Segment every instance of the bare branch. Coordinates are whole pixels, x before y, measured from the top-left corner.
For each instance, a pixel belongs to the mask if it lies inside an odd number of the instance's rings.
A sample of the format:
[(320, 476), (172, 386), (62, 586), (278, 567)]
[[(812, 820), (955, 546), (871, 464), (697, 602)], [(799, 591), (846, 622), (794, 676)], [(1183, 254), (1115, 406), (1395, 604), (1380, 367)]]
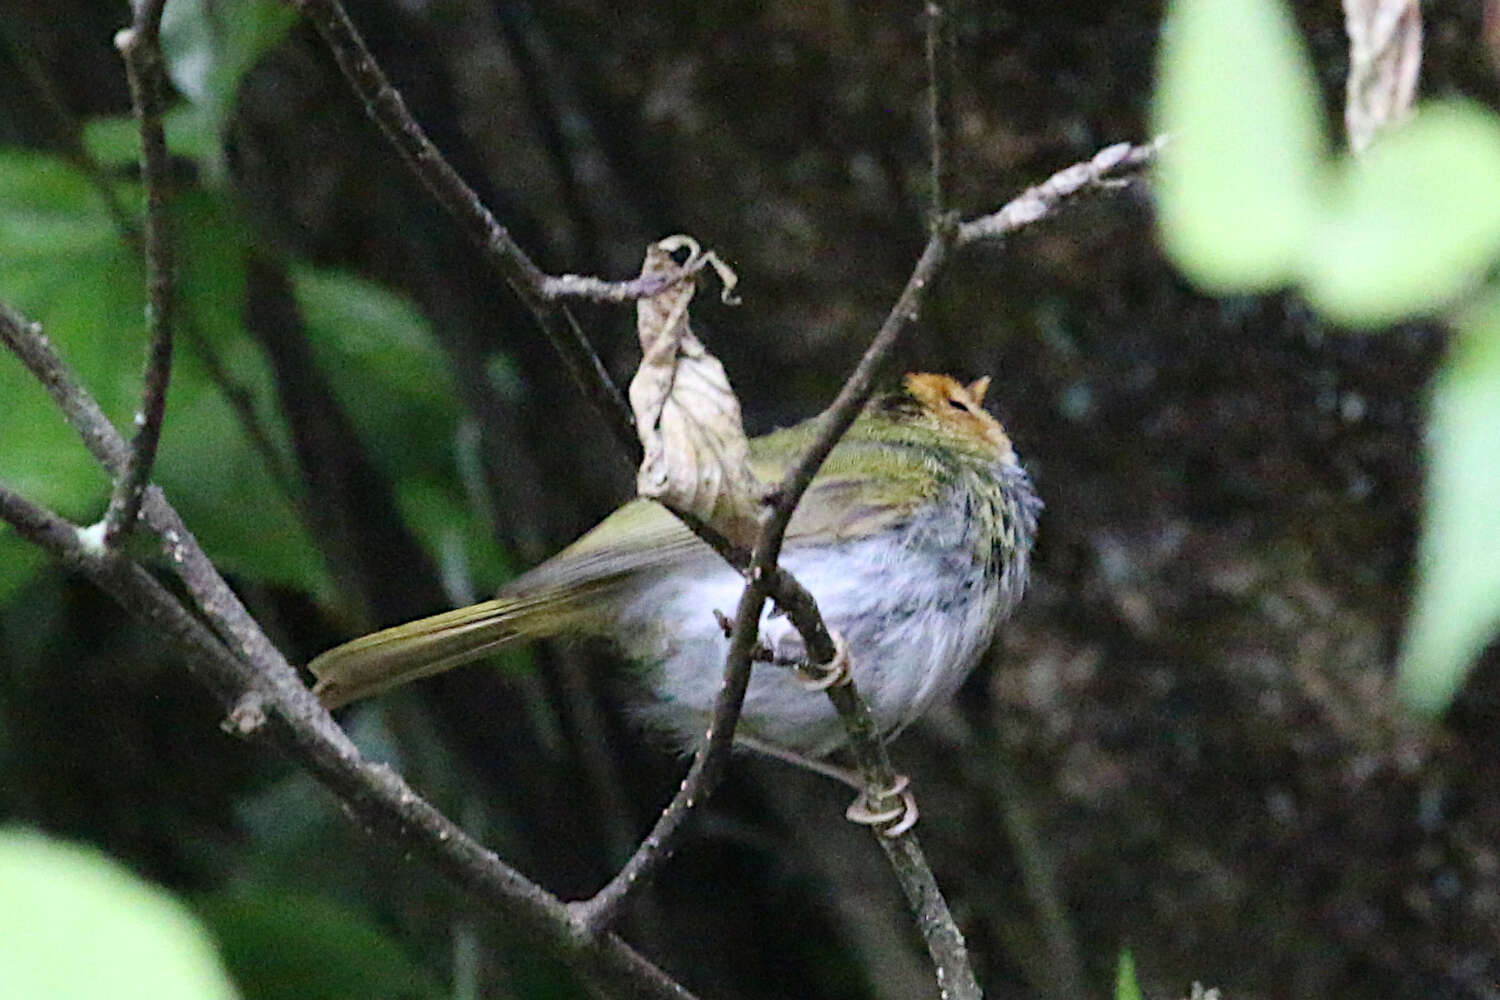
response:
[[(770, 572), (780, 554), (780, 542), (797, 504), (837, 442), (852, 424), (869, 398), (875, 381), (900, 336), (917, 318), (931, 282), (939, 271), (959, 232), (953, 219), (949, 218), (932, 234), (905, 287), (869, 347), (833, 402), (818, 418), (822, 425), (818, 436), (777, 487), (769, 501), (774, 513), (765, 533), (777, 539), (768, 554), (769, 564), (761, 571)], [(808, 649), (814, 661), (824, 663), (831, 661), (835, 652), (833, 641), (823, 632)]]
[(555, 301), (562, 296), (543, 273), (435, 147), (409, 111), (399, 92), (391, 85), (338, 0), (293, 0), (296, 6), (316, 26), (364, 106), (412, 170), (530, 310), (583, 393), (598, 410), (635, 465), (640, 451), (628, 405), (570, 312)]
[(964, 937), (950, 911), (914, 832), (908, 832), (894, 838), (880, 836), (876, 838), (884, 850), (910, 907), (936, 969), (942, 997), (946, 1000), (981, 1000), (982, 996), (970, 962)]
[(715, 710), (704, 741), (678, 791), (639, 846), (615, 876), (589, 900), (570, 905), (575, 918), (593, 933), (601, 933), (611, 925), (633, 891), (642, 886), (668, 857), (691, 810), (711, 793), (722, 777), (750, 676), (751, 657), (758, 635), (758, 623), (768, 592), (763, 578), (753, 578), (741, 595), (736, 614), (722, 684), (715, 700)]
[(928, 106), (930, 177), (929, 210), (929, 225), (935, 228), (948, 208), (955, 173), (953, 140), (954, 134), (953, 84), (954, 76), (954, 54), (952, 18), (939, 0), (927, 0), (924, 11), (926, 23), (925, 42)]
[[(565, 274), (557, 276), (544, 276), (539, 287), (539, 294), (551, 302), (571, 298), (596, 302), (620, 304), (653, 297), (683, 279), (686, 275), (667, 278), (654, 275), (616, 282), (585, 275)], [(698, 264), (693, 273), (703, 265)]]
[(995, 212), (961, 224), (958, 241), (961, 246), (982, 239), (1002, 237), (1050, 216), (1062, 202), (1087, 188), (1119, 186), (1131, 175), (1152, 162), (1166, 139), (1159, 138), (1148, 144), (1118, 143), (1104, 148), (1088, 160), (1068, 167), (1056, 173), (1041, 184), (1028, 189)]
[[(566, 905), (507, 865), (423, 800), (389, 766), (367, 763), (262, 632), (216, 570), (158, 488), (147, 487), (142, 516), (162, 538), (164, 550), (204, 616), (213, 623), (222, 642), (141, 567), (80, 529), (0, 485), (0, 517), (28, 539), (92, 580), (135, 615), (161, 631), (183, 654), (194, 673), (226, 706), (230, 731), (268, 738), (333, 792), (357, 823), (376, 830), (403, 849), (415, 850), (459, 886), (523, 925), (589, 973), (645, 997), (687, 999), (692, 995), (613, 935), (596, 935), (574, 921)], [(128, 451), (122, 438), (48, 343), (40, 329), (0, 303), (0, 338), (45, 385), (92, 452), (113, 472), (126, 462)]]
[(111, 546), (124, 540), (134, 528), (156, 457), (164, 416), (172, 360), (175, 268), (167, 200), (169, 164), (162, 119), (165, 83), (159, 29), (165, 0), (142, 0), (136, 4), (134, 25), (118, 33), (114, 42), (124, 58), (131, 95), (141, 135), (141, 168), (146, 191), (146, 216), (143, 242), (147, 276), (149, 345), (143, 379), (142, 400), (136, 419), (136, 431), (124, 469), (119, 473), (104, 519), (104, 539)]

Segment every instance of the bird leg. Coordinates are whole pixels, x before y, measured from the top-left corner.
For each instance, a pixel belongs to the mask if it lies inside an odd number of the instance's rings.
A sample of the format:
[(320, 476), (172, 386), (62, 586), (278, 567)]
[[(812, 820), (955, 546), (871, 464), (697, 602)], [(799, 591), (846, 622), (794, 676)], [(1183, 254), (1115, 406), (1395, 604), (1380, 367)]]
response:
[[(856, 824), (875, 826), (890, 823), (879, 830), (882, 835), (889, 838), (897, 837), (911, 829), (920, 817), (913, 793), (909, 790), (909, 778), (905, 775), (897, 775), (889, 788), (873, 790), (862, 786), (858, 795), (846, 810), (846, 819)], [(878, 803), (891, 803), (886, 805), (877, 806)]]
[[(858, 772), (808, 756), (751, 735), (736, 733), (735, 744), (836, 780), (856, 790), (857, 796), (846, 810), (846, 819), (856, 824), (879, 827), (883, 836), (894, 838), (910, 830), (918, 820), (919, 812), (907, 775), (896, 775), (889, 788), (871, 789)], [(839, 632), (829, 630), (835, 645), (835, 655), (829, 663), (813, 667), (805, 656), (790, 664), (785, 664), (761, 644), (752, 658), (791, 666), (797, 683), (811, 692), (821, 692), (852, 680), (851, 659), (847, 644)], [(722, 612), (714, 614), (727, 635), (732, 634), (732, 624)]]
[(736, 733), (734, 743), (739, 746), (786, 763), (801, 767), (842, 783), (857, 791), (862, 791), (864, 787), (863, 781), (857, 772), (820, 759), (810, 757), (751, 735)]
[(835, 655), (829, 663), (815, 666), (803, 660), (794, 669), (794, 676), (798, 683), (807, 690), (814, 692), (822, 692), (837, 685), (849, 683), (852, 679), (850, 654), (847, 645), (839, 632), (830, 629), (829, 633), (835, 645)]
[[(844, 784), (859, 793), (846, 810), (846, 819), (859, 825), (876, 826), (886, 823), (891, 824), (879, 830), (883, 836), (894, 838), (910, 830), (919, 819), (919, 811), (907, 776), (898, 774), (890, 788), (871, 791), (858, 772), (826, 761), (810, 757), (747, 734), (736, 734), (735, 743), (739, 746), (790, 764), (804, 768)], [(894, 799), (894, 803), (877, 809), (875, 803), (884, 804)]]

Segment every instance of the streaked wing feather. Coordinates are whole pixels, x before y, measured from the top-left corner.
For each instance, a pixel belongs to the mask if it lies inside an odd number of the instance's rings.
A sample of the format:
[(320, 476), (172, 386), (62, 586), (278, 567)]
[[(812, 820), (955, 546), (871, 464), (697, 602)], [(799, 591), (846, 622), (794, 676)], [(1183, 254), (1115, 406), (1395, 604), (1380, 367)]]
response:
[[(625, 504), (588, 533), (550, 559), (507, 584), (499, 594), (505, 597), (598, 584), (639, 572), (675, 567), (696, 561), (710, 562), (719, 558), (669, 511), (653, 501), (638, 499)], [(879, 448), (881, 461), (907, 465), (905, 478), (873, 476), (859, 471), (858, 450), (875, 446), (850, 443), (835, 449), (825, 469), (808, 489), (788, 529), (787, 544), (792, 547), (811, 539), (826, 540), (858, 538), (899, 522), (935, 488), (929, 473), (890, 448)], [(755, 454), (752, 441), (752, 467), (763, 482), (773, 482), (784, 473), (786, 462)]]

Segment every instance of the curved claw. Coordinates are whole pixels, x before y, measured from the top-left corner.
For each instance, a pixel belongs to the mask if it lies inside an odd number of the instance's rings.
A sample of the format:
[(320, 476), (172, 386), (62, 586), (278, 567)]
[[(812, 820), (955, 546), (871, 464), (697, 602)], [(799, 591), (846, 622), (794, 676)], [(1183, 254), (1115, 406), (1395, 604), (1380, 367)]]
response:
[(814, 668), (808, 665), (800, 666), (794, 670), (794, 676), (798, 684), (808, 691), (817, 692), (825, 691), (837, 685), (849, 683), (851, 679), (851, 660), (847, 645), (840, 633), (830, 628), (829, 634), (835, 645), (835, 655), (830, 662), (816, 668), (819, 672), (815, 673)]
[[(846, 810), (846, 820), (862, 825), (877, 826), (887, 823), (880, 831), (883, 836), (890, 838), (898, 837), (912, 828), (919, 818), (919, 811), (913, 794), (909, 789), (909, 779), (904, 775), (897, 775), (891, 787), (873, 792), (868, 789), (861, 792)], [(894, 805), (881, 809), (876, 809), (873, 803), (893, 798), (897, 800)]]

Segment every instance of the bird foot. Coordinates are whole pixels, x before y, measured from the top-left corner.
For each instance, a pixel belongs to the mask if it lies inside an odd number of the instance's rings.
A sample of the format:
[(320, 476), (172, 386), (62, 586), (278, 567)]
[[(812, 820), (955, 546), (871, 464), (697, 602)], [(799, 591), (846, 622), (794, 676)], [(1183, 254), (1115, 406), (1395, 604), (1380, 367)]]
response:
[(826, 664), (816, 666), (804, 663), (794, 668), (794, 676), (800, 686), (809, 691), (818, 692), (825, 691), (835, 686), (849, 683), (851, 679), (851, 660), (847, 645), (838, 631), (830, 629), (829, 633), (835, 645), (835, 653), (833, 659)]
[(846, 810), (846, 819), (856, 824), (872, 826), (888, 825), (881, 828), (879, 832), (885, 837), (894, 838), (903, 834), (913, 827), (919, 818), (919, 813), (915, 798), (909, 788), (909, 779), (904, 775), (897, 775), (891, 786), (885, 789), (863, 789)]

